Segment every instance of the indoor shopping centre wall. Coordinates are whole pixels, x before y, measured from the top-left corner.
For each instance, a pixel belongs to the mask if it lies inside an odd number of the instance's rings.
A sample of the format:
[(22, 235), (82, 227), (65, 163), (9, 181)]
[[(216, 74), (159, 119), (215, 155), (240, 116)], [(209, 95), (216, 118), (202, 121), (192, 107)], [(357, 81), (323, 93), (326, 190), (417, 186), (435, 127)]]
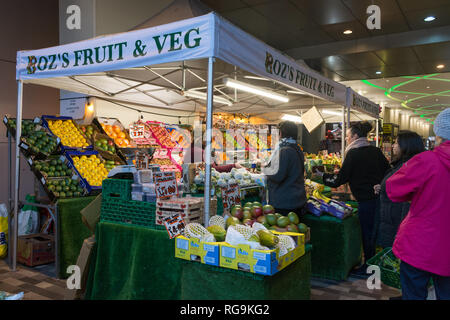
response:
[[(18, 0), (16, 1), (2, 1), (2, 7), (0, 11), (0, 38), (2, 42), (0, 49), (0, 90), (1, 94), (0, 107), (2, 119), (4, 114), (10, 114), (16, 117), (17, 95), (17, 84), (15, 79), (16, 63), (16, 51), (21, 50), (38, 49), (58, 45), (58, 0), (37, 1)], [(32, 118), (45, 114), (55, 114), (59, 112), (59, 90), (33, 85), (24, 85), (23, 106), (23, 118)], [(0, 203), (8, 204), (8, 141), (3, 123), (0, 127)], [(27, 193), (32, 193), (34, 189), (34, 177), (26, 163), (22, 160), (21, 169), (21, 198), (24, 199)], [(15, 152), (13, 147), (13, 163), (15, 160)]]

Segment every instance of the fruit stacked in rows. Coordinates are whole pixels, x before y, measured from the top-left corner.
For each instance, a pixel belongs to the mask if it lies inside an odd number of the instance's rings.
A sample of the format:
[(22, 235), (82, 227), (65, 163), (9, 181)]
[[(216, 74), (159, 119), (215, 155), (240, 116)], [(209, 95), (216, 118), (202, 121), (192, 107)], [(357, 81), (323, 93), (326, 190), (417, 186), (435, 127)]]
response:
[[(31, 132), (35, 130), (35, 127), (36, 125), (32, 120), (26, 119), (21, 121), (22, 124), (21, 129), (22, 130), (21, 135), (24, 137), (28, 136)], [(17, 129), (16, 123), (16, 119), (8, 119), (7, 124), (7, 125), (15, 130)]]
[(38, 153), (40, 152), (45, 154), (49, 154), (53, 153), (56, 149), (58, 144), (56, 138), (51, 136), (44, 131), (31, 131), (25, 138), (25, 140), (33, 152)]
[(80, 127), (81, 131), (85, 134), (87, 138), (92, 140), (93, 137), (95, 133), (99, 133), (99, 131), (92, 125), (83, 125), (81, 126)]
[(116, 150), (114, 144), (114, 142), (105, 138), (97, 138), (94, 143), (96, 149), (115, 154)]
[(72, 120), (48, 120), (48, 125), (53, 134), (59, 137), (63, 146), (75, 148), (81, 148), (88, 147), (89, 145), (86, 139), (82, 134), (80, 130), (76, 127)]
[(49, 179), (47, 182), (47, 188), (53, 193), (55, 197), (59, 198), (74, 197), (79, 197), (84, 195), (84, 190), (79, 184), (79, 180), (75, 179), (68, 178), (64, 179)]
[(108, 173), (112, 167), (104, 165), (106, 162), (101, 159), (96, 155), (92, 155), (86, 156), (85, 154), (80, 157), (76, 156), (71, 158), (73, 161), (76, 168), (83, 178), (86, 179), (90, 186), (101, 186), (103, 180), (107, 178)]
[(60, 159), (52, 159), (48, 161), (35, 161), (34, 166), (35, 169), (41, 172), (44, 176), (51, 177), (60, 177), (67, 176), (71, 177), (73, 174), (72, 169), (68, 168), (66, 164)]
[(232, 216), (226, 220), (227, 228), (229, 225), (242, 224), (252, 226), (254, 222), (258, 222), (264, 225), (267, 229), (282, 232), (288, 232), (307, 233), (307, 226), (299, 221), (299, 218), (295, 212), (291, 212), (286, 216), (276, 213), (274, 208), (270, 205), (263, 205), (258, 202), (247, 202), (244, 206), (238, 205), (233, 206), (230, 212)]
[(125, 132), (121, 127), (117, 125), (113, 125), (105, 124), (102, 123), (101, 125), (103, 129), (108, 136), (113, 139), (116, 145), (122, 148), (126, 148), (131, 147), (130, 141), (129, 141)]

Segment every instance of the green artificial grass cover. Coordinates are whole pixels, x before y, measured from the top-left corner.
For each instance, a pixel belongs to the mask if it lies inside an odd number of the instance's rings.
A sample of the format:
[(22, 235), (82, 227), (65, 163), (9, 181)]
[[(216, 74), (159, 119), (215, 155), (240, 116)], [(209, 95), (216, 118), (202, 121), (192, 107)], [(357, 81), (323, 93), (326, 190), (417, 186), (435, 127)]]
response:
[(180, 288), (181, 260), (175, 257), (175, 241), (169, 238), (167, 231), (150, 229), (143, 227), (122, 225), (105, 222), (101, 222), (97, 224), (96, 235), (96, 241), (90, 267), (85, 299), (98, 300), (104, 299), (109, 300), (125, 300), (148, 299), (173, 300), (180, 299)]
[(197, 263), (195, 262), (183, 261), (181, 286), (182, 294), (182, 299), (203, 300), (303, 300), (310, 299), (311, 255), (311, 246), (307, 245), (306, 251), (304, 255), (281, 271), (272, 276), (265, 276), (237, 270), (229, 269)]
[(307, 245), (306, 254), (292, 264), (273, 276), (264, 276), (246, 272), (206, 265), (175, 258), (175, 241), (168, 238), (166, 231), (148, 229), (141, 227), (120, 225), (104, 222), (97, 224), (96, 239), (88, 277), (85, 299), (90, 300), (134, 300), (138, 299), (161, 300), (230, 299), (234, 300), (249, 299), (310, 299), (311, 258), (311, 246)]
[(349, 273), (354, 267), (360, 263), (362, 254), (362, 245), (360, 224), (358, 215), (354, 214), (342, 220), (328, 215), (323, 215), (319, 217), (310, 214), (306, 214), (300, 221), (304, 223), (311, 229), (311, 237), (310, 242), (314, 249), (312, 252), (312, 276), (315, 277), (336, 280), (338, 281), (347, 279)]
[(93, 196), (94, 197), (83, 197), (67, 199), (60, 199), (57, 201), (57, 205), (60, 235), (59, 246), (60, 267), (59, 278), (66, 279), (71, 275), (66, 273), (67, 267), (76, 264), (84, 240), (92, 235), (92, 232), (82, 223), (82, 216), (80, 212), (83, 209), (92, 201), (97, 197)]

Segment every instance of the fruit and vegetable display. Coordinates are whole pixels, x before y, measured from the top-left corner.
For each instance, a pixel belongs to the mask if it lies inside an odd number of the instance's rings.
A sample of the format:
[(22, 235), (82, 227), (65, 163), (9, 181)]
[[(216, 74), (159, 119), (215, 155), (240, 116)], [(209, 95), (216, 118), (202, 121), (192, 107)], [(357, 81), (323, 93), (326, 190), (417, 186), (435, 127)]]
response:
[[(249, 245), (251, 249), (264, 250), (268, 250), (279, 249), (279, 258), (297, 247), (297, 243), (291, 235), (277, 234), (271, 231), (269, 225), (256, 221), (251, 224), (244, 224), (241, 220), (234, 216), (228, 217), (214, 216), (210, 218), (209, 225), (206, 229), (199, 223), (188, 223), (184, 231), (184, 236), (189, 238), (195, 237), (204, 242), (223, 242), (232, 246), (243, 245)], [(300, 233), (298, 228), (291, 232)], [(307, 226), (302, 225), (305, 234)], [(281, 232), (288, 232), (284, 228)], [(234, 209), (240, 209), (236, 205)]]
[(318, 155), (305, 153), (305, 169), (308, 175), (312, 175), (314, 167), (318, 167), (324, 171), (329, 173), (333, 173), (335, 169), (339, 169), (342, 165), (342, 159), (335, 154), (329, 154), (325, 155), (319, 154)]
[(89, 146), (89, 144), (86, 138), (82, 133), (80, 129), (74, 123), (72, 119), (62, 120), (61, 119), (55, 120), (47, 119), (48, 127), (52, 134), (56, 135), (60, 139), (63, 146), (73, 148), (85, 148)]
[(91, 125), (80, 125), (80, 129), (86, 136), (86, 137), (92, 141), (93, 137), (96, 133), (100, 133), (100, 131), (94, 125), (90, 124)]
[(61, 157), (56, 156), (46, 160), (37, 160), (33, 162), (33, 168), (41, 173), (45, 177), (73, 177), (74, 173), (71, 168), (68, 167), (65, 161), (60, 158)]
[[(27, 136), (30, 133), (35, 130), (36, 125), (33, 120), (29, 119), (24, 119), (21, 121), (22, 125), (22, 131), (21, 135), (23, 136)], [(5, 117), (4, 121), (6, 121), (5, 124), (6, 126), (11, 128), (15, 131), (17, 129), (16, 120), (15, 118), (9, 118)]]
[(47, 156), (57, 151), (58, 145), (57, 138), (53, 136), (42, 130), (37, 131), (29, 131), (26, 137), (22, 135), (21, 140), (26, 143), (28, 149), (32, 151), (32, 153), (37, 154), (41, 153)]
[(306, 206), (307, 211), (319, 217), (323, 213), (325, 213), (338, 218), (343, 219), (349, 216), (353, 213), (353, 208), (349, 205), (344, 202), (329, 198), (323, 195), (321, 191), (323, 190), (318, 183), (319, 187), (315, 188), (312, 193), (308, 198)]
[(178, 147), (177, 143), (173, 140), (170, 134), (166, 128), (164, 126), (160, 125), (155, 125), (154, 123), (152, 126), (150, 121), (149, 126), (154, 138), (156, 139), (163, 148), (171, 149), (177, 147)]
[[(265, 179), (262, 178), (261, 175), (253, 174), (248, 171), (244, 168), (238, 169), (234, 168), (228, 173), (220, 173), (212, 167), (211, 170), (211, 185), (215, 188), (217, 187), (222, 188), (232, 184), (238, 184), (239, 187), (260, 186), (265, 184)], [(204, 185), (205, 181), (205, 170), (199, 170), (194, 178), (194, 184), (190, 187), (196, 189), (200, 185)]]
[(110, 170), (121, 163), (116, 162), (112, 160), (105, 160), (97, 155), (93, 154), (91, 155), (72, 156), (72, 160), (75, 167), (83, 178), (92, 186), (99, 187), (102, 185), (102, 181), (107, 178), (107, 176)]
[(114, 141), (110, 139), (105, 135), (97, 134), (95, 134), (93, 140), (94, 138), (94, 149), (99, 150), (110, 153), (111, 154), (115, 154), (116, 152), (116, 148), (114, 144)]
[(113, 140), (116, 145), (117, 146), (121, 148), (127, 148), (132, 147), (132, 142), (131, 142), (129, 137), (126, 133), (125, 129), (124, 129), (120, 126), (118, 124), (112, 125), (108, 124), (100, 123), (101, 126), (104, 131), (109, 137), (113, 139)]
[(227, 226), (232, 225), (241, 224), (251, 226), (256, 222), (262, 225), (269, 230), (272, 230), (280, 232), (288, 232), (307, 233), (307, 226), (300, 222), (298, 215), (294, 212), (291, 212), (286, 216), (276, 213), (274, 207), (268, 204), (264, 205), (258, 202), (248, 202), (243, 205), (245, 206), (237, 205), (233, 206), (230, 212), (231, 216), (225, 221)]
[(47, 189), (52, 192), (55, 198), (67, 198), (85, 196), (85, 190), (80, 186), (80, 182), (78, 178), (73, 179), (71, 178), (60, 179), (56, 178), (48, 178), (46, 181)]

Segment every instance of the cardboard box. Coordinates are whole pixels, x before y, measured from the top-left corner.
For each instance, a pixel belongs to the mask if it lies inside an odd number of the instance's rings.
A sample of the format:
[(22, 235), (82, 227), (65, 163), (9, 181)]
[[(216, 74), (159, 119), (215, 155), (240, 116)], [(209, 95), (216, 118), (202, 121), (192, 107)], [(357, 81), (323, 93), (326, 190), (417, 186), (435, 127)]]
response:
[(17, 261), (28, 266), (33, 267), (38, 265), (47, 264), (55, 261), (55, 248), (54, 237), (46, 234), (42, 234), (38, 234), (24, 235), (18, 237), (18, 242)]
[(100, 194), (91, 202), (83, 209), (80, 212), (82, 216), (82, 221), (90, 230), (93, 234), (95, 232), (95, 228), (100, 218), (101, 209), (102, 195)]
[(283, 269), (305, 254), (305, 234), (287, 232), (279, 233), (281, 232), (271, 231), (275, 234), (292, 236), (296, 238), (297, 247), (281, 257), (279, 257), (279, 249), (265, 250), (260, 250), (252, 249), (247, 245), (243, 245), (233, 246), (223, 242), (220, 243), (220, 266), (222, 267), (245, 271), (265, 275), (272, 275)]
[(175, 257), (178, 258), (191, 261), (195, 261), (210, 265), (219, 266), (219, 260), (220, 242), (200, 242), (200, 240), (196, 238), (187, 238), (183, 236), (179, 236), (175, 238)]
[(95, 240), (95, 236), (92, 236), (84, 240), (80, 253), (77, 260), (76, 264), (80, 269), (80, 289), (67, 290), (67, 294), (65, 298), (67, 300), (74, 300), (83, 299), (85, 293), (89, 271), (89, 267), (91, 259), (92, 254), (92, 250), (96, 241)]

